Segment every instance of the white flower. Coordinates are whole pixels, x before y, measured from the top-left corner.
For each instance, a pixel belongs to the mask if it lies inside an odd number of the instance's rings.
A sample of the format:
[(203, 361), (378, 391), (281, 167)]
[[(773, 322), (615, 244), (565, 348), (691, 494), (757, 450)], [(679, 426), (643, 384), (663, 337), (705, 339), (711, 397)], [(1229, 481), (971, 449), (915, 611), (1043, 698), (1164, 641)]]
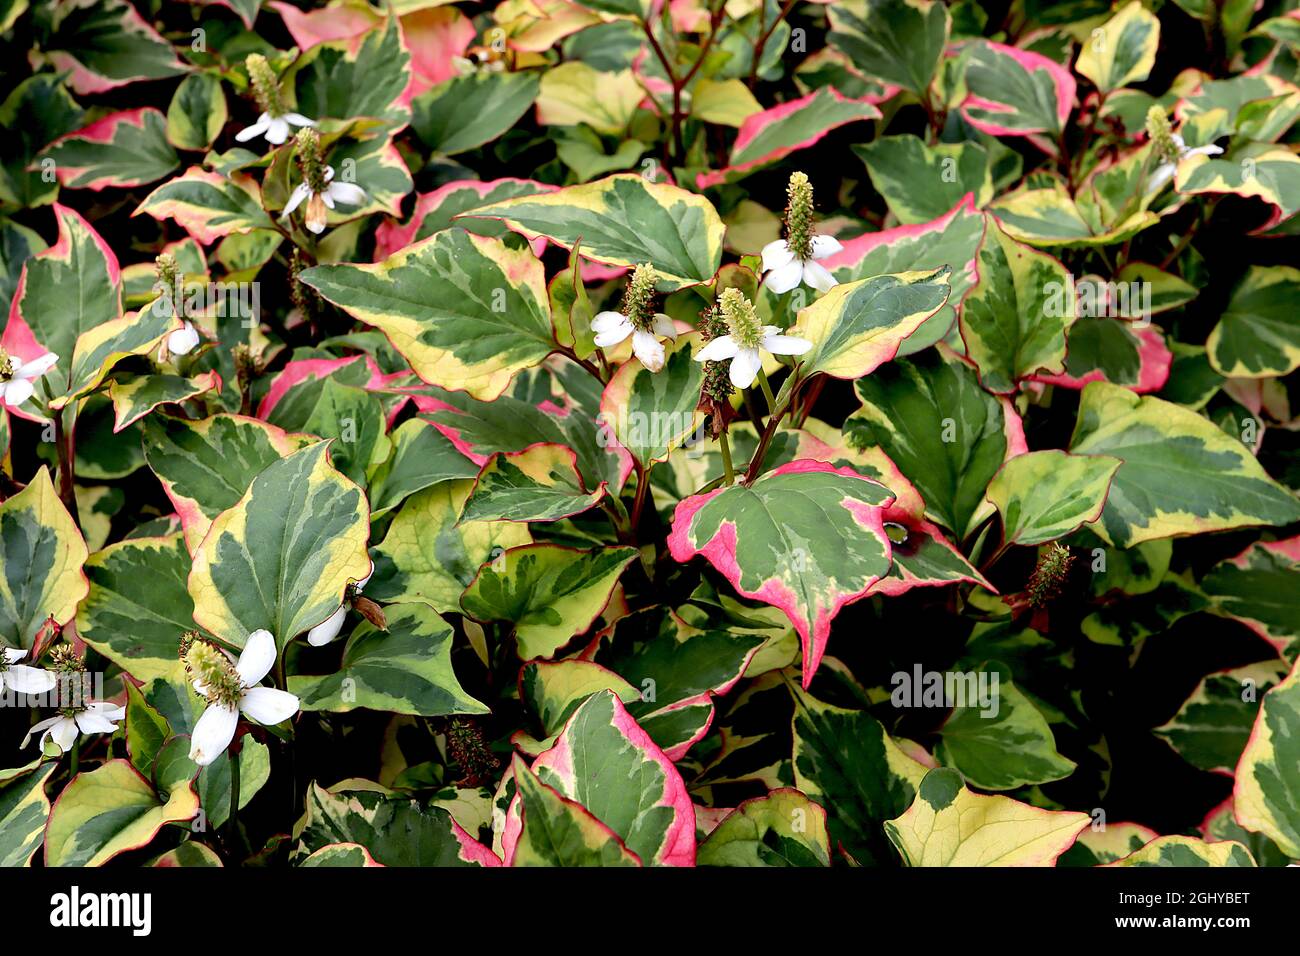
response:
[(182, 328), (169, 333), (166, 342), (166, 348), (169, 353), (175, 355), (184, 355), (193, 350), (201, 341), (199, 334), (191, 322), (186, 319)]
[(3, 404), (11, 407), (21, 405), (29, 399), (34, 392), (34, 380), (44, 374), (58, 362), (58, 356), (53, 353), (47, 353), (25, 363), (16, 356), (7, 356), (8, 373), (6, 379), (2, 368), (0, 368), (0, 398)]
[(824, 259), (840, 251), (844, 247), (831, 236), (817, 235), (810, 239), (811, 255), (809, 259), (798, 259), (784, 239), (776, 240), (766, 245), (762, 251), (762, 270), (767, 273), (763, 282), (773, 293), (782, 294), (796, 288), (801, 281), (817, 291), (826, 292), (838, 284), (830, 272), (816, 260)]
[[(258, 629), (251, 633), (234, 667), (240, 686), (237, 707), (212, 698), (194, 726), (189, 757), (200, 766), (208, 766), (226, 749), (233, 740), (240, 713), (265, 725), (273, 725), (288, 719), (298, 712), (300, 704), (298, 697), (286, 691), (258, 685), (274, 665), (277, 652), (274, 638), (268, 630)], [(208, 696), (208, 689), (197, 678), (193, 685), (200, 694)]]
[(664, 367), (665, 351), (659, 337), (675, 340), (676, 334), (671, 318), (663, 313), (656, 313), (653, 318), (651, 331), (636, 329), (629, 317), (614, 311), (604, 311), (594, 317), (590, 327), (596, 334), (594, 340), (598, 347), (607, 348), (617, 345), (631, 336), (633, 353), (650, 372), (658, 372)]
[(281, 217), (286, 218), (305, 200), (307, 204), (305, 220), (308, 229), (315, 234), (323, 233), (326, 225), (326, 208), (333, 210), (338, 202), (350, 205), (359, 206), (364, 203), (366, 194), (359, 186), (349, 183), (332, 181), (335, 174), (333, 166), (326, 166), (324, 176), (327, 186), (323, 192), (318, 195), (312, 192), (310, 185), (305, 182), (299, 184), (293, 191)]
[[(348, 604), (346, 600), (329, 618), (309, 631), (307, 639), (309, 644), (314, 647), (323, 646), (333, 641), (337, 638), (345, 619)], [(354, 593), (359, 594), (373, 575), (373, 571), (353, 587)]]
[[(1160, 163), (1150, 176), (1147, 185), (1147, 192), (1152, 193), (1157, 192), (1174, 177), (1177, 167), (1177, 162), (1164, 161)], [(1213, 144), (1192, 148), (1187, 147), (1181, 134), (1173, 133), (1171, 137), (1179, 152), (1179, 161), (1195, 156), (1202, 155), (1212, 156), (1223, 153), (1223, 148)]]
[(46, 693), (56, 686), (57, 680), (53, 674), (42, 669), (16, 663), (27, 656), (28, 650), (7, 647), (2, 649), (3, 661), (0, 665), (0, 691), (6, 686), (17, 694), (34, 695)]
[(763, 326), (757, 344), (751, 347), (743, 347), (733, 334), (721, 335), (707, 343), (693, 358), (697, 361), (730, 361), (729, 374), (731, 384), (742, 389), (750, 387), (754, 382), (762, 365), (760, 349), (776, 355), (802, 355), (812, 348), (812, 342), (799, 337), (783, 334), (780, 328), (773, 326)]
[(60, 714), (41, 721), (32, 726), (21, 744), (27, 746), (32, 736), (41, 731), (39, 746), (43, 749), (47, 740), (52, 738), (64, 754), (71, 749), (79, 734), (113, 733), (117, 729), (115, 723), (125, 718), (125, 707), (99, 701), (89, 701), (84, 708), (71, 715)]
[(315, 127), (315, 121), (296, 112), (288, 112), (274, 117), (270, 112), (263, 112), (253, 124), (237, 133), (235, 139), (239, 142), (246, 142), (262, 134), (268, 142), (277, 146), (284, 144), (288, 139), (291, 125), (298, 127)]

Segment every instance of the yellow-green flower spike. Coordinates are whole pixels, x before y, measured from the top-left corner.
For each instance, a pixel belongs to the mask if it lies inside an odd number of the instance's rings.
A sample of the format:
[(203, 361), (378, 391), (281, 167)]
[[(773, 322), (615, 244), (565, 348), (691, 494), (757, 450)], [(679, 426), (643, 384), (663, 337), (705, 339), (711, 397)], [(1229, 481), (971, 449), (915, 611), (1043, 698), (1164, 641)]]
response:
[(648, 331), (652, 328), (654, 316), (654, 304), (656, 276), (653, 267), (648, 264), (637, 264), (629, 281), (622, 304), (622, 312), (637, 330)]
[(247, 56), (245, 63), (256, 102), (261, 110), (275, 116), (281, 115), (286, 111), (280, 91), (277, 77), (266, 59), (263, 55), (255, 53)]
[[(705, 398), (715, 403), (721, 403), (728, 400), (733, 391), (729, 376), (728, 363), (717, 361), (706, 361), (704, 365), (701, 393)], [(702, 313), (699, 327), (703, 341), (707, 343), (722, 335), (728, 334), (728, 326), (720, 311), (719, 307), (715, 305)]]
[(1179, 150), (1173, 138), (1171, 125), (1163, 109), (1157, 105), (1152, 105), (1148, 111), (1146, 121), (1146, 131), (1153, 145), (1153, 151), (1162, 161), (1175, 162), (1179, 157)]
[(790, 177), (787, 189), (788, 200), (784, 220), (786, 239), (789, 249), (798, 260), (805, 261), (812, 258), (813, 218), (813, 190), (807, 175), (797, 170)]
[(242, 682), (228, 658), (209, 643), (196, 639), (189, 646), (184, 658), (187, 671), (191, 678), (197, 680), (205, 687), (208, 701), (232, 707), (237, 705), (242, 693)]
[(296, 156), (303, 180), (307, 184), (313, 195), (319, 196), (325, 192), (328, 186), (325, 176), (325, 167), (322, 160), (319, 134), (313, 128), (308, 127), (298, 130), (295, 141)]
[(733, 287), (724, 290), (718, 301), (720, 311), (730, 330), (731, 336), (740, 347), (746, 349), (757, 349), (762, 339), (762, 324), (757, 315), (753, 305), (739, 289)]

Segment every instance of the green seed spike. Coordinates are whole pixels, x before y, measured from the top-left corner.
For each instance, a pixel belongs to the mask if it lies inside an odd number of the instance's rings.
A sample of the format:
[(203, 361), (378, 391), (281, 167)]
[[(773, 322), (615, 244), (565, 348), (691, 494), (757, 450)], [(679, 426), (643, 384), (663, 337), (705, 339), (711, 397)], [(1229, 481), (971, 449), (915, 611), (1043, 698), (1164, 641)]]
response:
[(812, 256), (811, 242), (813, 237), (813, 190), (807, 175), (799, 170), (790, 175), (787, 190), (788, 201), (784, 221), (787, 244), (791, 252), (801, 261), (809, 260)]
[(731, 336), (741, 348), (752, 349), (759, 347), (762, 337), (762, 326), (753, 305), (739, 289), (733, 287), (724, 290), (718, 301), (720, 311), (730, 330)]
[(247, 56), (245, 64), (259, 109), (274, 116), (279, 116), (286, 112), (276, 75), (263, 55), (254, 53)]

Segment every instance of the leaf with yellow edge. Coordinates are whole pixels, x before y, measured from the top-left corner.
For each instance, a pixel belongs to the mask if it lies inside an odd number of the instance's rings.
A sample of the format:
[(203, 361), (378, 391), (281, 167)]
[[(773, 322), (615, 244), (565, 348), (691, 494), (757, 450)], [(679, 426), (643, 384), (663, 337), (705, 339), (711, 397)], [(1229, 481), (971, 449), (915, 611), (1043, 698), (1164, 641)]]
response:
[(1291, 858), (1300, 860), (1300, 776), (1296, 770), (1300, 763), (1300, 662), (1297, 662), (1286, 679), (1264, 695), (1252, 732), (1236, 768), (1234, 794), (1236, 821), (1248, 830), (1263, 833), (1272, 840)]
[(1104, 93), (1147, 80), (1154, 65), (1160, 34), (1159, 20), (1137, 0), (1134, 0), (1094, 31), (1083, 44), (1075, 66), (1077, 72), (1091, 80), (1098, 89)]
[(71, 620), (89, 587), (83, 568), (89, 552), (78, 528), (56, 494), (47, 468), (42, 467), (25, 489), (0, 503), (0, 642), (16, 648), (34, 648), (45, 631), (49, 619), (61, 626)]
[(1255, 867), (1256, 863), (1245, 846), (1235, 841), (1208, 842), (1191, 837), (1172, 835), (1157, 838), (1138, 850), (1113, 862), (1104, 865), (1108, 867)]
[(296, 636), (330, 617), (341, 605), (348, 583), (367, 577), (372, 567), (365, 548), (369, 534), (369, 510), (362, 490), (334, 469), (327, 458), (328, 442), (319, 442), (302, 449), (262, 470), (236, 505), (216, 517), (196, 552), (187, 587), (195, 603), (194, 620), (219, 638), (242, 647), (249, 633), (260, 628), (270, 630), (281, 649)]
[(1074, 842), (1077, 836), (1091, 822), (1087, 813), (1047, 811), (1006, 797), (977, 795), (966, 789), (959, 772), (941, 767), (926, 774), (908, 811), (884, 824), (884, 830), (909, 867), (1019, 866), (1051, 866)]
[(512, 249), (503, 240), (470, 234), (459, 228), (449, 228), (402, 249), (377, 264), (324, 264), (301, 273), (302, 281), (355, 318), (382, 330), (425, 382), (488, 401), (501, 396), (517, 371), (539, 364), (556, 346), (551, 325), (549, 301), (542, 264), (528, 248)]
[(1103, 510), (1113, 477), (1122, 463), (1119, 459), (1106, 456), (1081, 456), (1052, 449), (1021, 454), (1007, 461), (989, 484), (987, 496), (1002, 516), (1004, 542), (1033, 546), (1064, 537), (1086, 523), (1097, 520)]

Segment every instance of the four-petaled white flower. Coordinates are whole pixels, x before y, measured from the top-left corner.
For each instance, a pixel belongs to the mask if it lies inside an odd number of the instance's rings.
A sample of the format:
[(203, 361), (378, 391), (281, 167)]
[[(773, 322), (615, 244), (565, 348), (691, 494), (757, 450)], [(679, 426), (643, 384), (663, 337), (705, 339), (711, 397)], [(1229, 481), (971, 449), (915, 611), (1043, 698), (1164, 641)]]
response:
[(1223, 153), (1223, 149), (1217, 145), (1211, 144), (1188, 149), (1182, 136), (1177, 133), (1171, 133), (1170, 137), (1177, 148), (1179, 155), (1178, 161), (1163, 161), (1155, 168), (1148, 181), (1147, 190), (1150, 194), (1158, 191), (1174, 177), (1179, 161), (1199, 155), (1213, 156)]
[(300, 183), (294, 190), (282, 214), (282, 218), (286, 218), (301, 204), (306, 201), (305, 221), (307, 228), (315, 234), (323, 233), (326, 225), (326, 210), (335, 208), (337, 202), (358, 206), (364, 203), (366, 194), (362, 188), (352, 183), (332, 181), (335, 174), (333, 166), (325, 166), (324, 178), (327, 185), (323, 192), (315, 194), (307, 182)]
[(595, 332), (594, 343), (603, 349), (615, 346), (631, 336), (633, 353), (650, 372), (659, 372), (665, 363), (665, 350), (659, 338), (676, 339), (676, 332), (671, 318), (663, 313), (656, 313), (652, 319), (651, 330), (637, 330), (629, 316), (613, 311), (604, 311), (594, 317), (590, 327)]
[(7, 369), (0, 364), (0, 399), (4, 405), (13, 407), (23, 404), (34, 394), (34, 380), (49, 371), (58, 361), (58, 356), (53, 353), (47, 353), (25, 362), (12, 355), (7, 357)]
[(17, 663), (25, 658), (29, 652), (24, 649), (6, 647), (0, 650), (3, 654), (3, 661), (0, 665), (0, 691), (6, 686), (17, 694), (36, 695), (48, 692), (56, 686), (57, 680), (53, 674), (42, 669)]
[(303, 128), (316, 126), (315, 121), (299, 113), (289, 112), (279, 115), (273, 115), (269, 112), (263, 112), (254, 123), (238, 132), (234, 138), (239, 142), (246, 142), (260, 135), (264, 135), (267, 141), (276, 146), (282, 145), (288, 140), (291, 126)]
[[(346, 599), (335, 612), (323, 622), (310, 630), (307, 639), (309, 644), (314, 647), (326, 645), (337, 638), (346, 617), (348, 603)], [(360, 594), (365, 586), (373, 575), (373, 570), (365, 578), (355, 584), (352, 589), (353, 593)]]
[(810, 256), (804, 259), (798, 258), (785, 239), (774, 240), (762, 249), (762, 270), (766, 273), (764, 283), (773, 293), (782, 294), (792, 290), (803, 282), (817, 291), (826, 292), (839, 283), (830, 272), (816, 260), (824, 259), (840, 251), (843, 247), (835, 238), (823, 235), (816, 235), (809, 238)]
[(39, 746), (43, 749), (47, 740), (53, 739), (63, 753), (67, 753), (71, 749), (79, 734), (113, 733), (117, 729), (116, 722), (123, 720), (125, 716), (125, 707), (101, 701), (89, 701), (84, 707), (71, 714), (59, 714), (41, 721), (33, 725), (22, 742), (23, 747), (27, 746), (32, 736), (41, 731)]
[(197, 677), (193, 682), (195, 689), (202, 695), (209, 697), (208, 706), (195, 724), (189, 757), (200, 766), (208, 766), (226, 749), (233, 739), (241, 713), (265, 725), (273, 725), (288, 719), (299, 711), (299, 697), (283, 690), (258, 685), (274, 665), (277, 653), (275, 641), (269, 630), (259, 629), (252, 632), (233, 669), (238, 682), (237, 701), (224, 700), (217, 688), (211, 690)]
[(742, 345), (733, 334), (722, 335), (707, 343), (694, 357), (696, 361), (730, 361), (729, 376), (731, 382), (735, 387), (743, 389), (752, 386), (762, 366), (761, 350), (777, 355), (802, 355), (812, 348), (812, 342), (799, 337), (783, 334), (782, 330), (774, 326), (763, 326), (756, 343), (750, 346)]
[(169, 353), (175, 355), (184, 355), (193, 350), (201, 341), (200, 336), (191, 321), (185, 320), (182, 328), (169, 333), (166, 342), (166, 348)]

